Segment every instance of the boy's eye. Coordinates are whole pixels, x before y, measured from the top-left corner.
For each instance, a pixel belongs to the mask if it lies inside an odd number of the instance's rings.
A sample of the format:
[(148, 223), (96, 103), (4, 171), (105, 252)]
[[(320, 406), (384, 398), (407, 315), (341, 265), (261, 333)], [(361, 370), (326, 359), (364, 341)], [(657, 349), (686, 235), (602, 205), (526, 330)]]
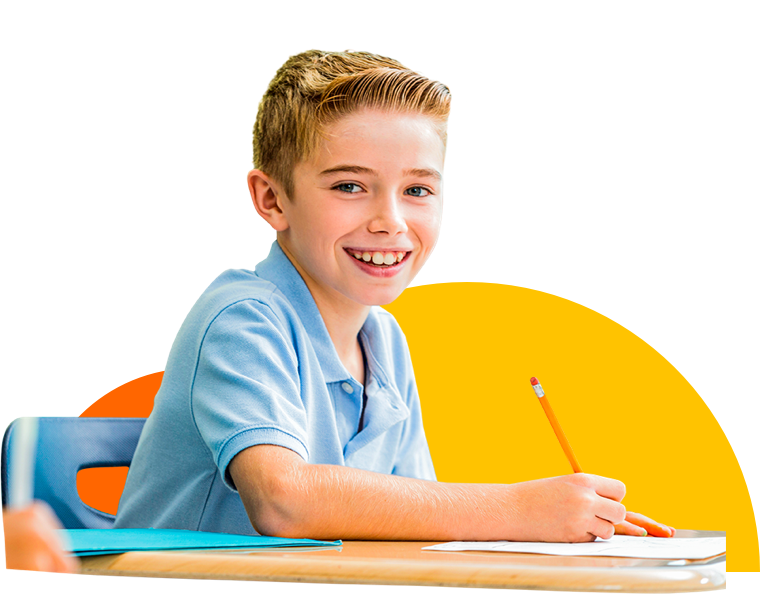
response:
[(426, 197), (432, 193), (426, 188), (422, 187), (413, 187), (407, 189), (404, 193), (411, 196), (418, 197)]
[(363, 190), (358, 184), (352, 183), (340, 183), (333, 188), (343, 192), (350, 193), (357, 193)]
[[(358, 193), (363, 191), (363, 189), (358, 183), (346, 182), (335, 185), (332, 189), (347, 193)], [(418, 186), (405, 189), (404, 194), (416, 197), (425, 197), (431, 195), (431, 191), (424, 187)]]

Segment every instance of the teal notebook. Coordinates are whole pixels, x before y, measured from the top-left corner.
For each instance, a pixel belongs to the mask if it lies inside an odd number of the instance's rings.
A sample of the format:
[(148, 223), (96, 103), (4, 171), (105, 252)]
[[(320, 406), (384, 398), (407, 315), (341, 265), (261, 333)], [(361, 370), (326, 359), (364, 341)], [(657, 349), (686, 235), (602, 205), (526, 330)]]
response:
[(290, 547), (336, 547), (342, 545), (341, 541), (322, 541), (307, 539), (295, 539), (260, 536), (254, 536), (167, 529), (66, 529), (57, 531), (61, 534), (66, 550), (77, 556), (114, 554), (132, 551), (224, 549), (252, 549)]

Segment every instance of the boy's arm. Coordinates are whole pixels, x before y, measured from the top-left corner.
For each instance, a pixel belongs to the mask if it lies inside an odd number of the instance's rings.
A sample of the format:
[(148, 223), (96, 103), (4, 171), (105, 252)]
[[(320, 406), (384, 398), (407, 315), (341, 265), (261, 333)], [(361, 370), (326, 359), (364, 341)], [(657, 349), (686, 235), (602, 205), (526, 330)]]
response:
[(618, 481), (592, 475), (578, 474), (507, 485), (441, 483), (381, 474), (342, 466), (309, 464), (289, 449), (276, 446), (262, 445), (242, 450), (230, 463), (229, 469), (254, 528), (262, 534), (298, 538), (369, 540), (509, 540), (579, 542), (612, 537), (616, 524), (624, 520), (626, 513), (621, 501), (625, 493), (625, 486)]

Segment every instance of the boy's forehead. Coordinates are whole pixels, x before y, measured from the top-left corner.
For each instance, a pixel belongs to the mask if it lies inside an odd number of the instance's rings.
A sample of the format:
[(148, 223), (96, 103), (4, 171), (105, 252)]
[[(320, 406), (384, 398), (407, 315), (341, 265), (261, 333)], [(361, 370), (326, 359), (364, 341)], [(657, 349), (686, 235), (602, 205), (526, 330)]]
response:
[(385, 135), (392, 137), (398, 132), (402, 132), (420, 136), (422, 138), (435, 138), (440, 140), (439, 127), (437, 120), (425, 114), (410, 112), (394, 112), (372, 109), (364, 109), (345, 115), (323, 128), (322, 135), (323, 139), (327, 141), (345, 139), (360, 139), (368, 137), (376, 138)]
[(331, 168), (336, 162), (341, 162), (361, 164), (365, 160), (369, 163), (407, 169), (432, 168), (442, 173), (445, 148), (440, 134), (442, 126), (432, 117), (416, 113), (396, 113), (374, 110), (363, 110), (349, 114), (326, 126), (322, 132), (320, 141), (311, 157), (305, 164), (320, 171)]

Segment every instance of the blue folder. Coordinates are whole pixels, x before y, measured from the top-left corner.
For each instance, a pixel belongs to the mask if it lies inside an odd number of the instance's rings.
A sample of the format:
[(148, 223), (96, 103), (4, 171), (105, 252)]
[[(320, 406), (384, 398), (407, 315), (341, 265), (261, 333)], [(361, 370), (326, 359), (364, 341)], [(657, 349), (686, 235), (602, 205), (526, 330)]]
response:
[(342, 541), (322, 541), (307, 539), (295, 539), (260, 536), (254, 536), (169, 529), (64, 529), (58, 531), (62, 538), (64, 548), (75, 556), (114, 554), (132, 551), (234, 549), (252, 549), (290, 547), (339, 547)]

